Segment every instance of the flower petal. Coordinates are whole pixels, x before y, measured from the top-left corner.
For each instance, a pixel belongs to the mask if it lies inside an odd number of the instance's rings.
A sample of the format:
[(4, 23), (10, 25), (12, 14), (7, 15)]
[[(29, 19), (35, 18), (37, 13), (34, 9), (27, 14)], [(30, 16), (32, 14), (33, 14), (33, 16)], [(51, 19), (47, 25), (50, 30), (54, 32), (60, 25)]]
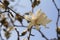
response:
[(41, 24), (47, 17), (43, 12), (38, 19), (37, 21), (39, 22), (36, 23)]
[(39, 27), (39, 25), (35, 25), (36, 30), (37, 30), (41, 29)]
[(31, 20), (28, 15), (25, 15), (24, 18), (28, 21), (30, 21)]
[(29, 29), (34, 25), (30, 22), (28, 26), (28, 30)]
[(50, 22), (51, 22), (51, 20), (47, 18), (42, 22), (42, 26), (43, 24), (44, 26)]
[(39, 10), (37, 10), (36, 15), (38, 18), (40, 16), (42, 12), (41, 13), (41, 9)]

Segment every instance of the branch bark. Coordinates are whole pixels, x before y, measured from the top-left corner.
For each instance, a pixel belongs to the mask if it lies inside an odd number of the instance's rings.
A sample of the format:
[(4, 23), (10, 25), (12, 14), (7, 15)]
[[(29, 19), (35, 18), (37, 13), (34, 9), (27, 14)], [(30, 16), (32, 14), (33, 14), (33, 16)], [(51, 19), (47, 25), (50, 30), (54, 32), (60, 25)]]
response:
[(30, 40), (31, 32), (32, 30), (32, 26), (29, 30), (29, 33), (28, 40)]
[[(52, 0), (57, 10), (58, 14), (57, 16), (56, 27), (57, 28), (58, 28), (59, 18), (60, 18), (59, 12), (60, 10), (57, 6), (54, 0)], [(58, 34), (58, 32), (57, 33), (57, 39), (59, 39)], [(59, 30), (57, 29), (57, 31)]]
[(15, 28), (16, 33), (17, 31), (17, 37), (18, 35), (17, 40), (21, 40), (20, 39), (19, 31)]
[(39, 32), (42, 36), (44, 38), (47, 40), (49, 39), (39, 30)]

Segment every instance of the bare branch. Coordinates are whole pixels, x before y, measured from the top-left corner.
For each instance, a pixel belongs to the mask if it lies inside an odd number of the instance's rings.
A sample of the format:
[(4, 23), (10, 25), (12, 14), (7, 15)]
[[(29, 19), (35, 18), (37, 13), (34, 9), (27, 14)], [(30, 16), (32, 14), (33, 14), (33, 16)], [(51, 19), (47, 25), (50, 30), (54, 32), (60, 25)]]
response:
[[(52, 0), (58, 12), (58, 14), (56, 24), (57, 29), (58, 28), (59, 16), (60, 18), (59, 12), (60, 10), (57, 6), (54, 0)], [(57, 31), (57, 39), (58, 37), (59, 38), (58, 33)], [(57, 30), (58, 32), (58, 29)], [(58, 39), (58, 40), (59, 40), (59, 39)]]
[(19, 31), (15, 28), (16, 33), (17, 31), (17, 37), (18, 35), (17, 40), (21, 40), (20, 39)]
[(29, 33), (28, 40), (30, 40), (31, 32), (32, 30), (32, 26), (29, 30)]
[(47, 40), (49, 39), (39, 30), (39, 33), (41, 33), (42, 37), (46, 39)]

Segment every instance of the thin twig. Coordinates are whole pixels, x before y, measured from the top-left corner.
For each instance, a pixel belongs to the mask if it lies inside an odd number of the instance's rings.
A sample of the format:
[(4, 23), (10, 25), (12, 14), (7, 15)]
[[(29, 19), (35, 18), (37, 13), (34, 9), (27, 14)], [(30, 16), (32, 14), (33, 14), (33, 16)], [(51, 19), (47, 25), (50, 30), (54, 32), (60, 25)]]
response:
[(8, 9), (9, 9), (16, 14), (17, 14), (15, 11), (8, 7)]
[[(58, 8), (54, 0), (52, 0), (58, 12), (58, 15), (56, 23), (57, 31), (58, 31), (58, 24), (60, 15), (59, 14), (60, 9)], [(58, 32), (57, 33), (57, 39), (58, 37)]]
[(54, 0), (52, 0), (57, 10), (58, 10), (58, 8)]
[(18, 36), (17, 39), (17, 40), (21, 40), (20, 39), (19, 31), (15, 28), (16, 31)]
[(4, 12), (0, 12), (0, 13), (4, 13), (9, 11), (2, 11)]
[[(29, 33), (28, 40), (30, 40), (31, 33), (32, 29), (32, 26), (29, 30)], [(32, 9), (32, 14), (33, 12), (33, 7)], [(32, 2), (32, 0), (31, 0), (31, 4)]]
[(46, 39), (47, 40), (49, 39), (39, 30), (39, 33), (41, 33), (42, 37)]
[(32, 26), (29, 30), (29, 33), (28, 40), (30, 40), (31, 32), (32, 30)]
[[(27, 26), (22, 25), (24, 26), (18, 25), (13, 25), (16, 27), (22, 27), (27, 28)], [(35, 29), (37, 28), (33, 28), (31, 29)]]

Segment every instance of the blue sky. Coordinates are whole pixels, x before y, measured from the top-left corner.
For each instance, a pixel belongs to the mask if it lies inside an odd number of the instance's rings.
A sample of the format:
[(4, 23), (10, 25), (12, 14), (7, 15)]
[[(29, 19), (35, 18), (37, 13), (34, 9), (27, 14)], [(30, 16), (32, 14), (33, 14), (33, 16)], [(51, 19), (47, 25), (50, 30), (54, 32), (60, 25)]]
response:
[[(48, 18), (52, 20), (52, 22), (51, 23), (47, 24), (47, 27), (49, 27), (49, 29), (45, 28), (43, 26), (40, 26), (41, 27), (41, 31), (44, 33), (45, 36), (46, 36), (48, 39), (51, 39), (51, 38), (58, 38), (56, 37), (56, 31), (55, 30), (56, 30), (56, 20), (57, 20), (57, 15), (58, 15), (58, 13), (53, 3), (52, 0), (41, 0), (41, 3), (39, 4), (39, 6), (37, 6), (34, 8), (34, 14), (38, 9), (42, 9), (43, 12), (48, 16)], [(13, 10), (21, 14), (22, 16), (25, 12), (28, 12), (31, 11), (33, 9), (31, 8), (31, 2), (29, 0), (15, 0), (15, 2), (11, 2), (11, 5), (10, 6), (14, 6)], [(35, 29), (32, 29), (32, 34), (36, 35), (34, 37), (33, 36), (31, 36), (31, 40), (46, 40), (41, 36), (41, 34), (36, 30)], [(17, 39), (17, 35), (15, 31), (12, 31), (12, 37), (9, 40), (16, 40)], [(55, 0), (56, 3), (59, 9), (60, 8), (60, 0)], [(17, 28), (20, 33), (25, 29), (27, 28)], [(24, 25), (27, 25), (27, 23), (25, 19), (23, 23)], [(21, 37), (21, 40), (24, 38), (27, 38), (28, 32), (27, 35), (25, 37)], [(16, 3), (18, 3), (18, 5)], [(18, 25), (19, 23), (17, 23)], [(16, 25), (16, 22), (15, 22)], [(16, 4), (16, 5), (15, 4)], [(14, 5), (15, 5), (15, 6)]]

